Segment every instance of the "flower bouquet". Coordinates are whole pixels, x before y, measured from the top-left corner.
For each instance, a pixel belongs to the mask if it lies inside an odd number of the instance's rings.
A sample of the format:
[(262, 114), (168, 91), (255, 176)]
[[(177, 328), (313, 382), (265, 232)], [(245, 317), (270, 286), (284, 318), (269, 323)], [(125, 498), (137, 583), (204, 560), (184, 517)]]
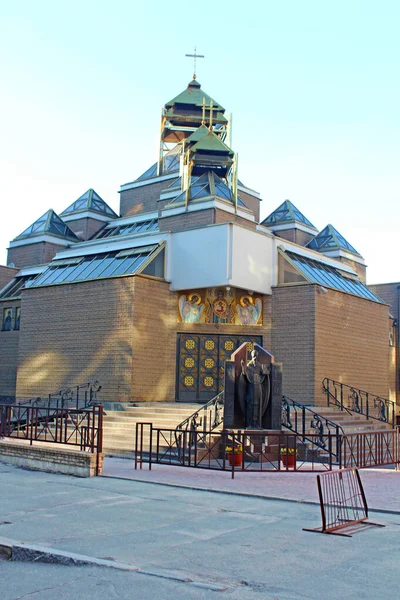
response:
[(226, 454), (227, 452), (228, 460), (230, 465), (239, 466), (243, 465), (242, 464), (243, 456), (243, 448), (241, 444), (238, 444), (234, 446), (226, 446), (225, 449)]
[(295, 464), (296, 456), (298, 452), (297, 449), (293, 448), (282, 447), (280, 451), (283, 466), (288, 467), (293, 467), (294, 469)]

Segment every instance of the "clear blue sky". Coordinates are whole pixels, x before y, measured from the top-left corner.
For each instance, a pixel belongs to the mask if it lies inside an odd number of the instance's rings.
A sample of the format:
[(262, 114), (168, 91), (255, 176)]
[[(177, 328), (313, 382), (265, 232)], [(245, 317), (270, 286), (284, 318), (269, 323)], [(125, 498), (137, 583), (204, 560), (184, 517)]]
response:
[(0, 263), (6, 263), (5, 246), (50, 207), (59, 213), (91, 186), (117, 211), (119, 185), (134, 179), (157, 160), (160, 106), (185, 88), (192, 75), (192, 62), (183, 56), (195, 47), (207, 58), (198, 61), (198, 78), (204, 89), (233, 114), (233, 147), (239, 154), (240, 179), (261, 193), (263, 218), (288, 197), (320, 229), (331, 222), (367, 260), (369, 283), (400, 281), (399, 240), (400, 218), (400, 177), (399, 170), (400, 128), (399, 34), (400, 4), (397, 0), (368, 1), (274, 0), (221, 3), (190, 3), (72, 0), (68, 3), (42, 0), (12, 2), (0, 0), (0, 196), (1, 200)]

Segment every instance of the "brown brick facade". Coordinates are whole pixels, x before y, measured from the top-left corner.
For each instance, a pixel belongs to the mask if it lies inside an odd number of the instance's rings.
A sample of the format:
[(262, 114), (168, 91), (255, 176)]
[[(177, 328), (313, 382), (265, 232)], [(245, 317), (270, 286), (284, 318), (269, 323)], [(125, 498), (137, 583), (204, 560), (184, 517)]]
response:
[(185, 212), (176, 215), (163, 217), (159, 219), (159, 225), (160, 231), (173, 231), (219, 223), (235, 223), (247, 228), (256, 230), (256, 222), (249, 221), (238, 215), (233, 214), (220, 209), (208, 208), (209, 209), (200, 210), (193, 212)]
[(131, 216), (146, 212), (158, 211), (158, 202), (161, 191), (168, 187), (172, 183), (173, 179), (171, 179), (142, 186), (131, 189), (120, 191), (120, 213), (121, 217)]
[(79, 238), (83, 240), (87, 240), (91, 237), (106, 225), (105, 221), (101, 221), (93, 218), (79, 218), (75, 220), (69, 220), (66, 222), (68, 226)]
[(321, 392), (321, 381), (326, 377), (369, 391), (387, 398), (390, 394), (389, 366), (389, 348), (388, 307), (383, 305), (329, 289), (327, 294), (319, 294), (315, 285), (292, 286), (278, 287), (273, 290), (273, 319), (272, 350), (277, 360), (283, 363), (283, 382), (285, 394), (300, 402), (320, 404), (324, 402)]
[[(0, 302), (0, 400), (10, 400), (15, 398), (16, 390), (16, 379), (18, 358), (19, 330), (15, 330), (16, 308), (21, 306), (20, 300), (9, 301), (5, 300)], [(3, 310), (10, 307), (12, 311), (12, 327), (11, 331), (2, 331), (1, 328), (3, 321)], [(22, 325), (22, 315), (21, 317), (21, 327)]]
[(39, 242), (37, 243), (33, 243), (22, 246), (12, 247), (8, 249), (8, 257), (7, 264), (13, 263), (18, 268), (43, 264), (50, 262), (58, 250), (65, 249), (65, 246), (62, 246), (55, 243), (43, 242)]
[(329, 290), (327, 294), (316, 294), (316, 343), (315, 394), (318, 401), (319, 387), (319, 382), (327, 377), (387, 398), (389, 397), (389, 337), (388, 306), (369, 301), (333, 290)]
[(390, 322), (392, 340), (391, 341), (392, 345), (390, 348), (390, 380), (391, 388), (396, 390), (396, 398), (399, 410), (400, 408), (400, 337), (399, 333), (400, 315), (400, 282), (372, 285), (368, 286), (372, 292), (376, 294), (385, 302), (389, 304), (391, 317)]
[(164, 217), (159, 220), (159, 228), (161, 232), (168, 231), (174, 231), (189, 228), (209, 225), (214, 223), (215, 216), (213, 207), (199, 211), (193, 212), (186, 212), (176, 215)]
[(352, 268), (358, 275), (363, 282), (366, 283), (366, 266), (355, 261), (348, 259), (344, 257), (332, 257), (334, 258), (340, 262), (342, 262), (346, 264)]
[(257, 223), (259, 223), (260, 215), (260, 202), (261, 202), (260, 198), (254, 196), (240, 190), (239, 189), (238, 195), (242, 200), (248, 209), (252, 211), (255, 217)]
[(19, 269), (10, 267), (4, 266), (0, 266), (0, 290), (2, 290), (15, 276), (17, 272), (18, 274), (18, 270)]
[(67, 386), (77, 385), (98, 379), (102, 385), (102, 396), (103, 400), (124, 401), (131, 400), (132, 345), (134, 321), (134, 276), (81, 283), (51, 286), (24, 290), (22, 296), (22, 320), (23, 334), (20, 339), (18, 358), (17, 396), (23, 398), (47, 394)]
[(293, 228), (289, 228), (285, 230), (280, 230), (275, 232), (276, 236), (286, 240), (297, 244), (301, 246), (306, 246), (308, 243), (315, 235), (303, 231), (294, 227)]
[(302, 403), (314, 403), (314, 381), (315, 329), (314, 325), (315, 305), (315, 286), (309, 285), (277, 287), (273, 289), (272, 300), (272, 351), (276, 361), (283, 363), (283, 393), (288, 396)]

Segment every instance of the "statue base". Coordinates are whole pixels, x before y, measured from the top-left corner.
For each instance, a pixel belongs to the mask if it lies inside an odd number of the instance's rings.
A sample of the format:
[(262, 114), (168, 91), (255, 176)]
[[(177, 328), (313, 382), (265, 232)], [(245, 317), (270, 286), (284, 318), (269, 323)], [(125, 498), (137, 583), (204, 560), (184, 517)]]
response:
[(252, 462), (275, 462), (280, 460), (279, 454), (281, 430), (277, 429), (271, 429), (253, 428), (251, 429), (235, 429), (224, 430), (224, 434), (230, 434), (238, 441), (243, 441), (243, 453), (246, 459), (246, 454)]

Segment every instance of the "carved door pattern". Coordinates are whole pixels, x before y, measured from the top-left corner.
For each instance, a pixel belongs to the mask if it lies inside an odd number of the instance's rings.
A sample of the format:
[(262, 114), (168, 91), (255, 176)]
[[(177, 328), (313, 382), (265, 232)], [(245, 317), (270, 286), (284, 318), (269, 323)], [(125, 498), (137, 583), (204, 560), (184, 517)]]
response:
[(176, 400), (184, 402), (198, 402), (205, 403), (224, 390), (225, 361), (229, 359), (233, 351), (237, 349), (243, 342), (247, 342), (249, 356), (255, 342), (261, 345), (262, 341), (261, 336), (198, 335), (178, 333), (177, 358), (177, 373)]

